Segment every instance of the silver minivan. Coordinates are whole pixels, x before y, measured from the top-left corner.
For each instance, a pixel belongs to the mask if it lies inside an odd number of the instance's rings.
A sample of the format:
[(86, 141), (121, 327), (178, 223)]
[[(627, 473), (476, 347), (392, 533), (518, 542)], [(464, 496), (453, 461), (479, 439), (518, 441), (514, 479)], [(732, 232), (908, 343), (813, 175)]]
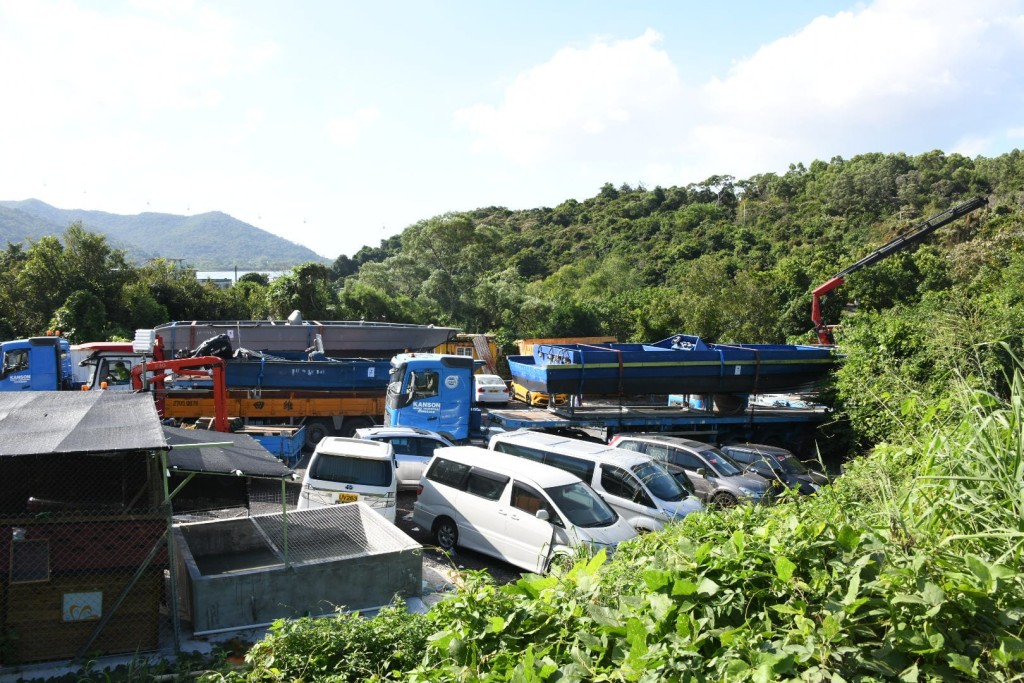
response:
[(703, 510), (703, 504), (672, 476), (661, 463), (639, 453), (630, 453), (604, 445), (554, 434), (523, 429), (493, 435), (488, 446), (489, 450), (502, 452), (554, 466), (575, 475), (588, 484), (629, 522), (639, 533), (663, 529), (664, 524), (679, 520), (692, 512)]
[(397, 466), (392, 445), (385, 442), (342, 437), (324, 437), (316, 447), (304, 475), (296, 507), (301, 510), (341, 503), (362, 502), (382, 515), (391, 522), (395, 524), (397, 509)]
[(617, 448), (632, 452), (644, 454), (661, 462), (669, 463), (682, 468), (699, 496), (706, 504), (721, 508), (735, 506), (738, 502), (757, 503), (766, 503), (774, 500), (777, 492), (772, 483), (753, 472), (747, 472), (719, 449), (709, 444), (680, 437), (656, 434), (620, 434), (613, 437), (610, 443)]
[(413, 524), (430, 531), (438, 546), (446, 550), (461, 546), (495, 557), (528, 571), (543, 573), (560, 557), (574, 558), (576, 548), (582, 546), (593, 552), (600, 549), (613, 550), (618, 543), (636, 535), (636, 531), (590, 488), (576, 477), (556, 468), (471, 446), (456, 446), (437, 450), (421, 481), (413, 511)]

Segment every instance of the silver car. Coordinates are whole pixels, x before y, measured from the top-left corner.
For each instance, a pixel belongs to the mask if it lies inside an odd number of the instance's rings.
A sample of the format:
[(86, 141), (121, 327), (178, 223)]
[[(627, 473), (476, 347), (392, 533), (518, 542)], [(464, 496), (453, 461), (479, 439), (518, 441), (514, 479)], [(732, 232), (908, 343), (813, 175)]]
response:
[(434, 432), (414, 427), (373, 427), (357, 429), (354, 435), (359, 439), (388, 442), (392, 445), (397, 461), (397, 477), (399, 489), (416, 489), (421, 477), (435, 450), (454, 445), (451, 441)]
[(650, 434), (619, 434), (610, 441), (610, 445), (643, 453), (656, 460), (676, 465), (684, 470), (699, 498), (708, 506), (731, 507), (739, 502), (766, 503), (774, 500), (776, 492), (773, 483), (756, 474), (746, 472), (720, 449), (705, 443), (679, 437)]

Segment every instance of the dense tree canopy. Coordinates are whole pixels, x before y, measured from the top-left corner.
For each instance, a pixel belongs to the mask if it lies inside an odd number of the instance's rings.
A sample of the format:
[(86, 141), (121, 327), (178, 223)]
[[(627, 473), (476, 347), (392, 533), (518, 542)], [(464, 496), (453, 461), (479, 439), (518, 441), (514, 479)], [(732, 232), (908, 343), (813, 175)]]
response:
[[(976, 194), (988, 198), (988, 207), (935, 233), (922, 247), (902, 252), (859, 272), (824, 301), (826, 322), (844, 324), (839, 337), (848, 358), (835, 386), (855, 415), (866, 391), (880, 396), (915, 391), (937, 395), (953, 375), (968, 375), (980, 384), (998, 382), (1008, 356), (1022, 352), (1021, 318), (1024, 155), (1015, 150), (998, 158), (972, 158), (935, 151), (915, 156), (874, 153), (794, 165), (784, 174), (764, 173), (742, 180), (723, 174), (683, 187), (602, 186), (591, 199), (520, 211), (489, 207), (422, 220), (397, 235), (338, 259), (329, 267), (309, 262), (272, 281), (248, 276), (226, 290), (196, 280), (193, 272), (162, 260), (139, 266), (127, 263), (123, 253), (75, 223), (60, 237), (45, 237), (27, 246), (9, 244), (0, 257), (0, 330), (6, 337), (34, 335), (58, 327), (75, 341), (131, 336), (133, 329), (171, 320), (283, 318), (298, 309), (306, 319), (360, 319), (448, 325), (493, 334), (510, 349), (515, 338), (606, 334), (624, 341), (653, 341), (681, 331), (719, 342), (811, 342), (810, 291), (843, 268), (928, 217)], [(883, 436), (891, 425), (878, 412), (861, 416), (874, 437)], [(895, 369), (905, 386), (877, 386), (880, 367)]]

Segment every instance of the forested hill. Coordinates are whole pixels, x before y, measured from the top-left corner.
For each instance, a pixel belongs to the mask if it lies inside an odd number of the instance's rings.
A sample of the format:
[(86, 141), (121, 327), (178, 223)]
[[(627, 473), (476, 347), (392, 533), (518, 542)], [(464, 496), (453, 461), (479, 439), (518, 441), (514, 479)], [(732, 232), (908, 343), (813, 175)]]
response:
[(135, 262), (160, 257), (171, 260), (181, 260), (199, 270), (227, 270), (236, 267), (253, 270), (285, 270), (308, 261), (324, 262), (323, 258), (308, 248), (272, 234), (220, 212), (212, 212), (189, 216), (155, 213), (121, 215), (97, 211), (59, 209), (38, 200), (31, 199), (22, 201), (0, 201), (0, 244), (34, 241), (45, 235), (59, 236), (70, 224), (78, 222), (88, 231), (104, 234), (111, 245), (124, 250), (129, 260)]
[(335, 272), (351, 275), (341, 294), (348, 306), (379, 319), (415, 319), (498, 333), (507, 337), (611, 334), (622, 340), (655, 340), (681, 330), (717, 341), (776, 342), (794, 339), (809, 340), (810, 290), (869, 251), (934, 214), (977, 194), (990, 199), (988, 207), (935, 233), (923, 248), (895, 256), (860, 273), (827, 302), (826, 318), (837, 323), (843, 303), (857, 301), (862, 310), (912, 303), (927, 292), (964, 284), (1007, 259), (1006, 246), (1019, 241), (1024, 159), (1018, 150), (996, 158), (971, 158), (936, 151), (917, 156), (872, 154), (794, 166), (784, 175), (764, 174), (741, 180), (721, 175), (686, 187), (656, 188), (605, 185), (592, 199), (525, 211), (490, 208), (421, 220), (398, 236), (335, 262)]

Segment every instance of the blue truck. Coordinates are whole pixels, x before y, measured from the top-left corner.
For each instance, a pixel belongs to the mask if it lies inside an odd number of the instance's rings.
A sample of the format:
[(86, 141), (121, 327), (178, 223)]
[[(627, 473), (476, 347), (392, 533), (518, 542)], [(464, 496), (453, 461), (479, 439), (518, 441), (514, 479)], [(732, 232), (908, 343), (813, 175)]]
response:
[(57, 336), (42, 336), (4, 342), (0, 343), (0, 391), (8, 391), (71, 390), (76, 388), (71, 355), (70, 343), (64, 338)]
[(455, 441), (464, 442), (485, 439), (490, 433), (525, 428), (543, 430), (579, 430), (603, 441), (620, 432), (668, 432), (714, 442), (741, 440), (782, 445), (794, 451), (812, 452), (815, 428), (829, 418), (830, 412), (825, 406), (813, 405), (797, 408), (757, 405), (749, 401), (725, 414), (714, 409), (700, 409), (697, 402), (669, 405), (644, 405), (612, 400), (596, 401), (584, 406), (570, 404), (540, 408), (485, 410), (474, 406), (472, 391), (473, 360), (469, 357), (428, 353), (397, 354), (392, 360), (385, 407), (385, 425), (417, 427), (443, 434)]

